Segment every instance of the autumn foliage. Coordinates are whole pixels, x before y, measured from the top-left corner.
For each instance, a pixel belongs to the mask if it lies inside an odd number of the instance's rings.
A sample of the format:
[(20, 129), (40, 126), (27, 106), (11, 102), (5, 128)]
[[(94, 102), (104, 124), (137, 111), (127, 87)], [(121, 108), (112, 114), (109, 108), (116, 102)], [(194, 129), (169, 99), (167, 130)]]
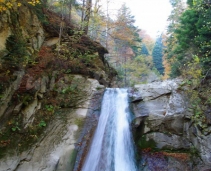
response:
[[(22, 2), (19, 0), (0, 0), (0, 13), (10, 9), (19, 7), (21, 6), (23, 2)], [(26, 2), (29, 4), (34, 6), (41, 3), (40, 0), (27, 0)]]

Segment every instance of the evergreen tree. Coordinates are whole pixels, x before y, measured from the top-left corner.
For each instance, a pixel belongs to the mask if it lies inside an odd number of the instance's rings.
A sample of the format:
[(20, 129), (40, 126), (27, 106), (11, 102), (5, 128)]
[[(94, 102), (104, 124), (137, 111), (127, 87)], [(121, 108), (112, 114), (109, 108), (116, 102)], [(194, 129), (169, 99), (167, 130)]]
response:
[(158, 73), (162, 74), (164, 73), (163, 60), (163, 49), (162, 36), (161, 36), (157, 38), (155, 44), (155, 45), (153, 49), (152, 55), (153, 59), (153, 61), (155, 68), (160, 72)]
[(185, 4), (181, 1), (183, 0), (170, 0), (171, 4), (173, 8), (173, 9), (170, 16), (168, 20), (169, 20), (168, 32), (167, 33), (168, 38), (166, 42), (167, 43), (167, 47), (165, 50), (166, 55), (169, 63), (170, 66), (171, 64), (171, 71), (170, 75), (173, 77), (179, 75), (180, 75), (180, 64), (177, 62), (173, 62), (176, 61), (177, 61), (177, 56), (175, 52), (174, 51), (176, 48), (178, 44), (177, 41), (176, 28), (177, 30), (180, 25), (180, 18), (183, 13), (185, 9)]
[(142, 52), (139, 54), (144, 55), (148, 56), (149, 54), (148, 50), (145, 44), (142, 44), (141, 51)]
[(211, 25), (211, 4), (205, 1), (201, 1), (188, 0), (189, 8), (181, 15), (177, 21), (177, 27), (173, 30), (171, 30), (171, 35), (169, 39), (173, 36), (174, 43), (169, 43), (167, 48), (168, 56), (171, 62), (172, 66), (172, 72), (171, 76), (177, 76), (181, 74), (181, 71), (186, 70), (189, 63), (193, 63), (195, 60), (195, 56), (198, 56), (202, 67), (205, 73), (209, 70), (211, 62), (211, 29), (210, 31)]

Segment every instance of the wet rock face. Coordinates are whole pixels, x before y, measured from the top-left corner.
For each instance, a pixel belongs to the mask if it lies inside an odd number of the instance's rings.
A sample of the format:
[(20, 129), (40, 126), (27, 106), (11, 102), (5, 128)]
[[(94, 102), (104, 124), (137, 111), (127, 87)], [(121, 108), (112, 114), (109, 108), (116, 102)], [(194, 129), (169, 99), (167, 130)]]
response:
[(84, 127), (78, 140), (76, 145), (77, 153), (76, 160), (73, 171), (80, 171), (82, 168), (84, 161), (85, 163), (85, 158), (89, 149), (91, 143), (93, 138), (94, 134), (100, 115), (101, 108), (101, 104), (104, 92), (104, 89), (102, 89), (94, 93), (93, 98), (89, 105), (89, 110), (88, 108), (86, 120), (84, 126)]
[[(179, 150), (186, 151), (190, 151), (193, 149), (198, 152), (202, 162), (209, 168), (211, 168), (211, 155), (210, 136), (209, 134), (205, 135), (202, 131), (193, 124), (190, 119), (193, 114), (188, 111), (188, 100), (185, 96), (185, 92), (186, 88), (181, 86), (182, 80), (178, 79), (173, 80), (169, 80), (161, 82), (155, 82), (147, 84), (137, 85), (132, 89), (130, 90), (131, 104), (135, 117), (134, 123), (137, 131), (139, 131), (135, 133), (140, 137), (136, 137), (136, 142), (142, 143), (143, 135), (146, 142), (155, 142), (155, 148), (160, 150), (167, 149)], [(199, 164), (200, 162), (196, 163)]]

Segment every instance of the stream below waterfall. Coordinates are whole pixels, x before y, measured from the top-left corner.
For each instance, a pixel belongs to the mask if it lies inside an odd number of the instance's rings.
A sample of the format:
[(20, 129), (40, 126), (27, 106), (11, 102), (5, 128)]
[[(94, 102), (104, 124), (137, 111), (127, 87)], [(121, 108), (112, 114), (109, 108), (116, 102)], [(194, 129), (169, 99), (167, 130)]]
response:
[(131, 114), (129, 110), (128, 96), (127, 89), (122, 89), (114, 88), (116, 89), (108, 88), (105, 92), (103, 99), (101, 108), (101, 112), (98, 124), (90, 148), (83, 166), (81, 171), (137, 171), (137, 169), (134, 154), (134, 146), (133, 139), (131, 133), (130, 126), (131, 118)]

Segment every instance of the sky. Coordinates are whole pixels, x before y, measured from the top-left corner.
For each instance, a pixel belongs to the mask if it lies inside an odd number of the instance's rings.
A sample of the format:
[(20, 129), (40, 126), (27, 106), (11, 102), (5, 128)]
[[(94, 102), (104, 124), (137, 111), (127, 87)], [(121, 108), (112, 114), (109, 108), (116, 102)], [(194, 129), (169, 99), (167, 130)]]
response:
[(135, 25), (144, 30), (153, 38), (156, 38), (156, 36), (163, 32), (165, 32), (167, 25), (167, 21), (168, 17), (171, 13), (172, 8), (170, 2), (169, 4), (169, 0), (110, 0), (109, 6), (110, 12), (109, 11), (110, 14), (115, 13), (116, 10), (120, 8), (123, 3), (125, 2), (127, 7), (131, 10), (131, 14), (136, 17), (135, 18), (136, 22)]

